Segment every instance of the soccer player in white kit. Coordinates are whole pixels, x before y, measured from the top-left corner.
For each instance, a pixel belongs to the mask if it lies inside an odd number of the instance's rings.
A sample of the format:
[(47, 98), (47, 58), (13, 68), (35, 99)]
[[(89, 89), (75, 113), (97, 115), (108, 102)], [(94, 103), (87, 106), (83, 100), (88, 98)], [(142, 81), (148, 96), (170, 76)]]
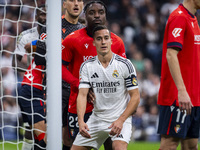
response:
[[(118, 149), (122, 150), (126, 150), (131, 137), (131, 127), (132, 129), (131, 118), (132, 114), (135, 112), (140, 101), (140, 96), (138, 88), (138, 85), (135, 68), (129, 60), (115, 54), (111, 50), (111, 46), (112, 42), (109, 31), (106, 26), (97, 26), (93, 32), (93, 45), (96, 46), (97, 56), (90, 59), (82, 64), (80, 70), (80, 76), (79, 93), (77, 99), (77, 108), (79, 128), (79, 132), (72, 146), (72, 150), (78, 150), (99, 149), (105, 140), (110, 136), (111, 136), (113, 143), (112, 147), (116, 150)], [(88, 92), (90, 88), (92, 88), (96, 96), (94, 103), (94, 107), (93, 112), (86, 124), (84, 121), (84, 115), (86, 107), (87, 97)]]

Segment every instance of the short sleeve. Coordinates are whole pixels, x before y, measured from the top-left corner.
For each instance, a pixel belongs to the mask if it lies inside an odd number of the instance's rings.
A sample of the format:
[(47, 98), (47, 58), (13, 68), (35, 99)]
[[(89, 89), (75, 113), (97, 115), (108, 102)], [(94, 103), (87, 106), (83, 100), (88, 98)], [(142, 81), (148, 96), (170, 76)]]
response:
[(82, 64), (80, 68), (79, 77), (80, 85), (79, 83), (79, 88), (90, 88), (91, 86), (89, 80), (88, 69), (86, 63), (85, 62), (83, 63)]
[(138, 88), (138, 83), (137, 78), (136, 71), (133, 65), (130, 60), (127, 59), (126, 63), (124, 64), (126, 64), (124, 68), (126, 69), (124, 69), (125, 73), (124, 71), (125, 75), (124, 73), (126, 88), (127, 86), (127, 90), (132, 90)]
[(169, 21), (167, 27), (168, 25), (168, 34), (167, 32), (168, 36), (167, 43), (167, 48), (173, 47), (177, 47), (181, 49), (182, 49), (183, 42), (185, 37), (184, 38), (187, 23), (185, 17), (183, 16), (176, 16)]

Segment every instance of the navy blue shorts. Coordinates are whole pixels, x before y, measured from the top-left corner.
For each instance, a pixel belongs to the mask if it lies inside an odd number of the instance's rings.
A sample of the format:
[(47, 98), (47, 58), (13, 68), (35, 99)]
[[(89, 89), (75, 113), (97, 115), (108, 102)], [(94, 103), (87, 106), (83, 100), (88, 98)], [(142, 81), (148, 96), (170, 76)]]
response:
[(199, 136), (200, 118), (200, 107), (193, 107), (192, 110), (191, 115), (186, 115), (186, 112), (181, 112), (179, 108), (180, 107), (175, 106), (175, 102), (172, 106), (160, 106), (159, 122), (158, 129), (158, 133), (162, 135), (169, 135), (173, 137), (182, 138), (187, 138), (185, 137), (192, 138), (198, 138)]
[(23, 119), (24, 122), (28, 122), (30, 126), (40, 121), (45, 120), (44, 103), (42, 100), (43, 98), (43, 91), (36, 88), (32, 87), (28, 85), (22, 85), (19, 91), (18, 98), (19, 107), (20, 106)]
[[(69, 120), (68, 125), (70, 139), (71, 137), (74, 141), (79, 131), (78, 118), (77, 114), (69, 113), (68, 114), (68, 122)], [(84, 120), (86, 123), (92, 113), (91, 111), (90, 113), (86, 113), (84, 116)]]

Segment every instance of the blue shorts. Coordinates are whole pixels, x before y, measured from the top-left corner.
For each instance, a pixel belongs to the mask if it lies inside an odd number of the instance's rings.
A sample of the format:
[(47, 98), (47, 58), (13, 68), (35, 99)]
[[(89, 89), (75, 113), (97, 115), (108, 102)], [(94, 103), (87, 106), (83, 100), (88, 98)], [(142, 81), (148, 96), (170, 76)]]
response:
[(200, 121), (200, 107), (193, 107), (192, 110), (191, 115), (186, 115), (186, 112), (181, 112), (179, 108), (180, 107), (175, 106), (175, 102), (172, 106), (160, 106), (159, 122), (158, 129), (158, 133), (162, 135), (169, 135), (173, 137), (182, 138), (187, 138), (185, 137), (192, 138), (197, 138), (199, 137)]
[[(76, 137), (79, 131), (78, 118), (77, 114), (69, 113), (68, 114), (68, 122), (69, 120), (68, 125), (69, 134), (70, 138), (74, 140)], [(84, 117), (84, 121), (87, 122), (87, 121), (92, 113), (92, 112), (88, 113), (85, 113)]]
[(23, 119), (24, 122), (28, 122), (30, 126), (40, 121), (45, 120), (44, 103), (42, 100), (43, 98), (43, 91), (36, 88), (32, 87), (28, 85), (22, 85), (19, 91), (18, 98), (19, 107), (20, 106)]

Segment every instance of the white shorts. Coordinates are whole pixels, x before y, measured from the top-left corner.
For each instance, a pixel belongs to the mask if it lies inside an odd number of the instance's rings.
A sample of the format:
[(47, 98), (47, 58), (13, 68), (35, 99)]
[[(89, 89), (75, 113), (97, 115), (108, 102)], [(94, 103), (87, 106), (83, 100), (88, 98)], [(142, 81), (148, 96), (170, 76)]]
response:
[(93, 147), (93, 148), (98, 150), (104, 142), (109, 136), (111, 137), (112, 141), (117, 140), (126, 141), (124, 142), (129, 143), (130, 139), (131, 139), (132, 127), (131, 123), (127, 122), (124, 122), (122, 130), (119, 136), (118, 137), (114, 136), (110, 136), (109, 133), (112, 130), (107, 128), (113, 123), (109, 122), (106, 122), (94, 117), (93, 114), (92, 114), (87, 122), (87, 123), (89, 130), (88, 132), (91, 136), (91, 138), (87, 138), (83, 137), (79, 132), (73, 144), (73, 145), (80, 146), (82, 146)]

